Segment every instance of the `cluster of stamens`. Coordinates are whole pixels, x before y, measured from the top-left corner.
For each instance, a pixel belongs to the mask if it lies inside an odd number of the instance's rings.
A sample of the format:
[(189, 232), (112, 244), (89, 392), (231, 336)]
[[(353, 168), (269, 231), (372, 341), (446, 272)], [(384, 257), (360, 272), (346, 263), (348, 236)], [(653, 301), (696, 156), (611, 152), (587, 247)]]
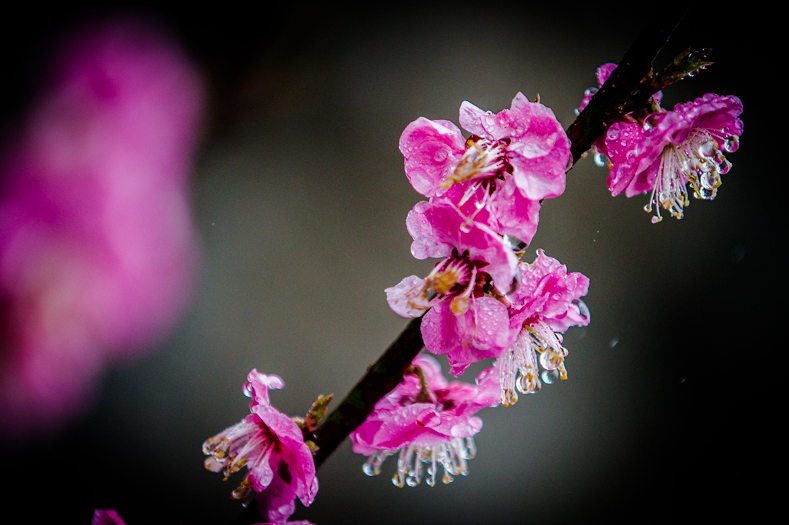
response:
[[(467, 461), (476, 456), (476, 447), (473, 437), (466, 438), (455, 438), (439, 445), (429, 446), (410, 445), (399, 450), (397, 465), (397, 470), (392, 479), (394, 485), (401, 488), (406, 485), (412, 487), (419, 485), (424, 478), (429, 487), (435, 487), (439, 464), (443, 469), (443, 475), (441, 481), (445, 484), (451, 483), (457, 475), (465, 476), (469, 473)], [(396, 452), (383, 450), (369, 456), (363, 467), (364, 473), (371, 477), (380, 474), (382, 463)]]
[(514, 344), (498, 358), (497, 363), (501, 388), (501, 401), (503, 406), (511, 406), (518, 401), (518, 391), (522, 394), (536, 393), (541, 387), (543, 382), (549, 385), (559, 379), (565, 380), (567, 376), (564, 360), (568, 352), (562, 345), (562, 335), (553, 331), (547, 324), (537, 319), (524, 324)]
[[(276, 441), (266, 427), (248, 419), (247, 418), (205, 441), (202, 446), (203, 453), (208, 456), (205, 461), (205, 468), (213, 472), (222, 472), (225, 482), (232, 475), (248, 465), (257, 465), (266, 460), (275, 447)], [(241, 500), (243, 505), (247, 506), (251, 500), (254, 492), (247, 477), (233, 491), (231, 495), (234, 499)]]
[(429, 303), (435, 298), (445, 298), (451, 296), (450, 308), (457, 316), (468, 311), (470, 298), (476, 283), (477, 269), (465, 258), (450, 256), (436, 266), (426, 278), (422, 294), (425, 301)]
[(730, 170), (731, 164), (725, 157), (721, 149), (729, 154), (736, 151), (739, 145), (739, 138), (733, 135), (728, 137), (724, 130), (719, 131), (703, 128), (694, 128), (689, 134), (686, 140), (677, 145), (671, 144), (665, 147), (661, 157), (655, 184), (649, 203), (645, 207), (645, 211), (651, 212), (654, 206), (657, 214), (651, 219), (653, 223), (661, 222), (660, 207), (666, 210), (674, 217), (680, 220), (683, 216), (684, 207), (689, 205), (687, 183), (696, 199), (711, 200), (715, 198), (718, 188), (721, 184), (721, 176)]
[(466, 149), (453, 173), (447, 175), (440, 185), (444, 188), (448, 188), (457, 183), (473, 179), (486, 178), (500, 175), (508, 165), (506, 157), (506, 148), (509, 143), (509, 139), (493, 141), (473, 135), (466, 141)]

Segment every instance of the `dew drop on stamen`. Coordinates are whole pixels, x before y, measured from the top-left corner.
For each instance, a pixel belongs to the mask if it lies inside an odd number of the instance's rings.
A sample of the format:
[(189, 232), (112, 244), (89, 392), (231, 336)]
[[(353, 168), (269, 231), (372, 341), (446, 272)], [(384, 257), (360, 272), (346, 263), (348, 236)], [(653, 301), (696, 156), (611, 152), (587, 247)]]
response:
[(541, 377), (542, 381), (547, 384), (551, 384), (559, 379), (559, 371), (554, 369), (555, 370), (546, 370), (542, 372)]
[(701, 157), (707, 158), (711, 158), (715, 156), (716, 150), (716, 143), (712, 140), (708, 140), (699, 146), (698, 152)]
[(724, 144), (724, 148), (726, 152), (731, 153), (736, 152), (739, 147), (739, 137), (735, 136), (731, 136), (726, 140)]
[(703, 188), (707, 190), (713, 190), (716, 186), (716, 182), (714, 174), (711, 172), (706, 172), (700, 177), (700, 181)]

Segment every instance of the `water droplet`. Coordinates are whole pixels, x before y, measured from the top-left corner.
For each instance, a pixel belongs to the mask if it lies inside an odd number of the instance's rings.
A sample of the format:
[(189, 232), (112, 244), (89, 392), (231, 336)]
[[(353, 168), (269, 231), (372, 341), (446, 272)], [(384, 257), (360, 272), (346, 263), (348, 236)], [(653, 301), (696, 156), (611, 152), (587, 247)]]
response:
[(558, 368), (561, 363), (563, 359), (562, 355), (556, 352), (551, 349), (546, 349), (540, 356), (539, 360), (541, 365), (547, 370), (554, 370)]
[(607, 138), (611, 140), (617, 140), (620, 136), (620, 131), (618, 127), (614, 127), (616, 128), (610, 128), (607, 133)]
[(619, 341), (618, 337), (615, 337), (610, 340), (609, 345), (610, 348), (614, 348), (618, 343)]
[(252, 394), (253, 388), (250, 382), (246, 382), (243, 387), (242, 391), (245, 396), (251, 398)]
[(731, 136), (726, 140), (724, 144), (724, 148), (726, 152), (731, 153), (736, 152), (739, 147), (739, 136)]
[(698, 193), (701, 198), (705, 200), (713, 200), (716, 195), (716, 189), (714, 188), (712, 189), (708, 189), (703, 187), (699, 189)]
[(707, 158), (711, 158), (715, 157), (716, 153), (717, 146), (714, 140), (708, 140), (698, 147), (698, 152), (701, 157)]
[(541, 375), (542, 381), (546, 384), (551, 384), (559, 379), (559, 375), (560, 375), (558, 370), (554, 369), (555, 370), (547, 370), (543, 371)]
[(589, 320), (590, 318), (590, 311), (587, 305), (580, 299), (573, 299), (572, 302), (578, 309), (580, 314), (584, 319)]
[(504, 235), (504, 240), (515, 252), (524, 251), (528, 244), (515, 237), (507, 235)]
[(705, 172), (700, 178), (701, 185), (704, 189), (711, 190), (715, 188), (721, 184), (716, 180), (715, 172)]
[(607, 158), (605, 155), (597, 151), (594, 155), (594, 160), (595, 164), (599, 167), (604, 167), (606, 166)]
[(733, 163), (730, 162), (726, 159), (725, 158), (719, 167), (719, 170), (721, 174), (725, 174), (729, 172)]

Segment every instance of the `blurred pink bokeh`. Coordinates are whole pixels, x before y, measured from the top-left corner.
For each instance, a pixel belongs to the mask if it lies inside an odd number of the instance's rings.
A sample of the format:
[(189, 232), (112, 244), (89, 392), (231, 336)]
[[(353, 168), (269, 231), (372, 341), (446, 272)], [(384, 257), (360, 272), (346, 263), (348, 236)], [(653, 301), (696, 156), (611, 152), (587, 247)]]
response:
[(203, 96), (201, 80), (173, 39), (157, 26), (141, 19), (116, 18), (85, 26), (63, 41), (51, 66), (51, 82), (33, 104), (12, 144), (5, 144), (0, 169), (0, 373), (0, 420), (5, 434), (24, 435), (40, 429), (55, 429), (89, 405), (102, 369), (110, 360), (138, 354), (166, 333), (186, 304), (196, 264), (197, 240), (188, 204), (188, 175), (196, 138)]

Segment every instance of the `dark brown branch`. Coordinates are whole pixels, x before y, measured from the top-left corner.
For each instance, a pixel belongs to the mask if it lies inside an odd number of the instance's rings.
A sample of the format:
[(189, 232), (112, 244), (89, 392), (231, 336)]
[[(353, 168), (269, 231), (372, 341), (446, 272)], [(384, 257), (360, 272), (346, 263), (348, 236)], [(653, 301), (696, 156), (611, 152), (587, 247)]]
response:
[(377, 401), (395, 388), (403, 379), (405, 371), (424, 346), (420, 330), (421, 318), (416, 318), (409, 323), (404, 330), (375, 363), (369, 366), (366, 373), (345, 398), (314, 432), (312, 438), (317, 447), (314, 458), (317, 469), (325, 460), (344, 440), (354, 430), (368, 417)]

